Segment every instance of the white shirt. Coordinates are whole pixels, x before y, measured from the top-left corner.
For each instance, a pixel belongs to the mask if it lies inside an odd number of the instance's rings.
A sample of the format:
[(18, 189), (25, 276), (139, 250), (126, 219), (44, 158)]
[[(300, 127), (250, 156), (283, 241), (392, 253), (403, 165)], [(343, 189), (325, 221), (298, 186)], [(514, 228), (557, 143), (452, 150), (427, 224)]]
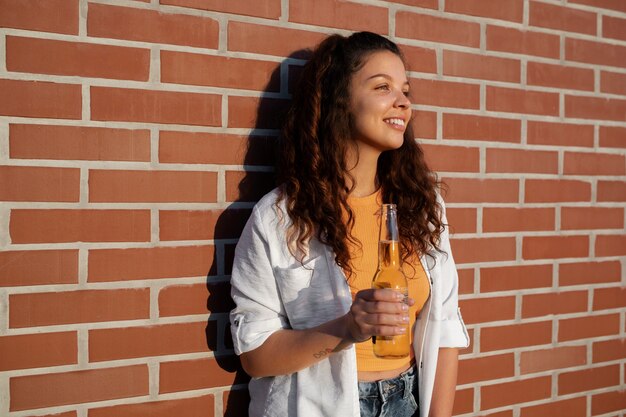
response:
[[(277, 210), (278, 189), (275, 189), (262, 198), (254, 208), (236, 247), (231, 283), (233, 299), (236, 305), (230, 316), (235, 353), (239, 355), (257, 348), (274, 332), (281, 329), (308, 329), (346, 314), (351, 306), (352, 298), (344, 273), (336, 263), (332, 250), (315, 239), (310, 242), (308, 255), (303, 264), (290, 253), (286, 241), (286, 231), (290, 224), (283, 200), (279, 204), (281, 210)], [(249, 385), (250, 400), (249, 417), (311, 417), (360, 416), (358, 392), (356, 358), (354, 346), (332, 355), (307, 368), (292, 374), (272, 377), (252, 378)], [(439, 347), (468, 347), (469, 339), (458, 308), (458, 277), (450, 247), (447, 229), (441, 235), (440, 249), (445, 253), (435, 251), (420, 258), (431, 284), (431, 294), (417, 320), (413, 332), (413, 345), (418, 366), (420, 417), (428, 416), (434, 383)], [(446, 224), (445, 212), (442, 221)]]

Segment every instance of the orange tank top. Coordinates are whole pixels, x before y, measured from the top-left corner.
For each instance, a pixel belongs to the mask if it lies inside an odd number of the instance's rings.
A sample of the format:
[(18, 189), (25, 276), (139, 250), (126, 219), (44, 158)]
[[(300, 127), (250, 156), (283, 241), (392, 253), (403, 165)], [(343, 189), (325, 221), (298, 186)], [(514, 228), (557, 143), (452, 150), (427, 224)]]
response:
[[(371, 288), (373, 278), (377, 270), (378, 264), (378, 242), (380, 223), (381, 195), (379, 191), (369, 196), (363, 197), (349, 197), (348, 202), (353, 212), (355, 222), (350, 234), (361, 243), (361, 247), (348, 243), (351, 255), (353, 274), (350, 280), (350, 286), (354, 294), (361, 289)], [(403, 270), (408, 280), (409, 296), (415, 300), (415, 304), (409, 310), (411, 332), (417, 316), (423, 307), (430, 293), (427, 276), (417, 256), (411, 262), (403, 264)], [(372, 339), (356, 344), (357, 371), (384, 371), (396, 369), (406, 366), (412, 358), (394, 359), (385, 359), (377, 358), (373, 353)]]

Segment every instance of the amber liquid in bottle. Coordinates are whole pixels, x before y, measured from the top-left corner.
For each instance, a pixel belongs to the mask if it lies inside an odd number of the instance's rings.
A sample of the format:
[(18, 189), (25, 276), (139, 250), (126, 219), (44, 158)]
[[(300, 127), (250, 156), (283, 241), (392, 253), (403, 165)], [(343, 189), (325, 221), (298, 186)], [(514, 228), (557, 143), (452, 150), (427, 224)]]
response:
[[(383, 204), (379, 242), (379, 256), (378, 269), (374, 277), (372, 287), (378, 289), (389, 288), (402, 293), (406, 302), (408, 302), (408, 285), (406, 277), (401, 268), (399, 238), (396, 207), (394, 204)], [(393, 336), (373, 336), (373, 347), (374, 353), (377, 357), (395, 359), (409, 356), (410, 346), (410, 332), (409, 325), (407, 322), (405, 334)]]

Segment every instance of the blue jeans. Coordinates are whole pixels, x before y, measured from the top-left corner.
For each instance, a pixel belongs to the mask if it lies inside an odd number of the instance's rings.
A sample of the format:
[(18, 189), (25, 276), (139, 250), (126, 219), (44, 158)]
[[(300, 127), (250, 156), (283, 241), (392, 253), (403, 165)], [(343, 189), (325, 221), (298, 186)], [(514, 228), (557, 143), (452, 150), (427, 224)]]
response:
[(385, 380), (369, 382), (358, 382), (361, 417), (419, 417), (419, 407), (416, 368), (414, 366), (397, 377)]

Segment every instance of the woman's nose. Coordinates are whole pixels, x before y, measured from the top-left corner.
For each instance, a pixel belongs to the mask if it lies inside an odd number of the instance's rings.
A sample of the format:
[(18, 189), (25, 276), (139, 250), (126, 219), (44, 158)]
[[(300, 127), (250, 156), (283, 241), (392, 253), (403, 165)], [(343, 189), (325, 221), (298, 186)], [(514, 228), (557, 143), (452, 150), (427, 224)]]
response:
[(396, 106), (402, 108), (410, 108), (411, 102), (407, 96), (404, 92), (400, 91), (397, 95), (396, 102)]

